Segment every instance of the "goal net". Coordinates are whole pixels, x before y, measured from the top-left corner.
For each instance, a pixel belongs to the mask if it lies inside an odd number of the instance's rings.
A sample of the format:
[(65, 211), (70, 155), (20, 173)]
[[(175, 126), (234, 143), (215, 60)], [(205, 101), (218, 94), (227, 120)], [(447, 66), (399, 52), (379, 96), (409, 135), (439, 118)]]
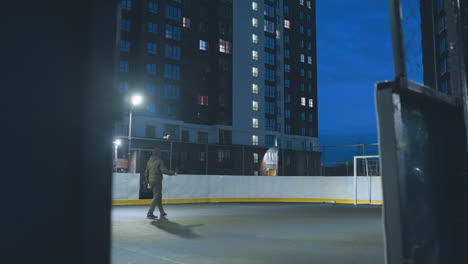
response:
[(380, 155), (372, 155), (370, 156), (354, 156), (354, 161), (353, 165), (354, 173), (354, 204), (381, 204), (382, 202), (381, 180), (380, 173)]

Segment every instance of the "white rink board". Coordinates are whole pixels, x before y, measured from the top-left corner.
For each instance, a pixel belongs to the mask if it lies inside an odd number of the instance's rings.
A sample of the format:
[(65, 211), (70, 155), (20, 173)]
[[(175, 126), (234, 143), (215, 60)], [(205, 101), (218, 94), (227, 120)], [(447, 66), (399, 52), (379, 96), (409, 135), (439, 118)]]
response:
[(135, 200), (139, 199), (139, 193), (140, 175), (136, 173), (112, 173), (112, 200)]
[[(166, 199), (220, 198), (309, 198), (332, 199), (354, 199), (354, 181), (352, 176), (344, 177), (298, 176), (244, 176), (198, 175), (179, 175), (175, 177), (164, 175), (163, 196)], [(369, 200), (369, 193), (368, 178), (363, 176), (358, 178), (358, 200)], [(371, 178), (372, 188), (371, 196), (373, 201), (382, 201), (381, 178), (377, 176)]]

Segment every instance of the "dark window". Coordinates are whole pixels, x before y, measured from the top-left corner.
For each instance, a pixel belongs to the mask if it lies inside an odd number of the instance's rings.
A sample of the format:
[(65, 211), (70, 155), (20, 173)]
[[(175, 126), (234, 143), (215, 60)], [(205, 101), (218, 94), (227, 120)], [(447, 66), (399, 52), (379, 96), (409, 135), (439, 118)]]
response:
[(263, 53), (265, 54), (265, 63), (271, 65), (275, 65), (275, 54), (270, 53), (268, 52)]
[(180, 88), (178, 85), (172, 84), (165, 84), (164, 87), (164, 95), (166, 98), (175, 99), (179, 99), (180, 97)]
[(266, 118), (265, 121), (265, 129), (268, 130), (275, 131), (276, 129), (276, 120), (274, 119)]
[(265, 138), (265, 142), (266, 146), (270, 147), (274, 147), (275, 145), (275, 136), (273, 135), (266, 135)]
[(120, 61), (120, 65), (119, 68), (120, 72), (129, 72), (129, 65), (128, 61)]
[(275, 93), (275, 87), (270, 85), (265, 85), (265, 96), (274, 98), (276, 94)]
[(273, 81), (274, 83), (275, 79), (276, 75), (275, 76), (275, 71), (270, 69), (265, 69), (265, 80), (269, 81)]
[(181, 38), (181, 28), (176, 26), (171, 26), (173, 25), (166, 24), (166, 30), (165, 34), (166, 38), (167, 38), (175, 40), (180, 40)]
[(132, 2), (131, 0), (122, 0), (121, 3), (121, 8), (125, 10), (129, 11), (131, 10)]
[(264, 14), (265, 16), (274, 17), (274, 7), (269, 5), (265, 5)]
[(169, 79), (176, 80), (180, 80), (180, 67), (176, 65), (169, 64), (165, 64), (164, 67), (164, 77)]
[(182, 133), (182, 141), (187, 142), (191, 141), (190, 140), (189, 135), (189, 131), (187, 130), (183, 130)]
[(149, 34), (150, 33), (157, 34), (158, 32), (158, 25), (156, 23), (150, 22), (147, 25)]
[(128, 19), (121, 19), (121, 28), (120, 26), (121, 31), (125, 31), (130, 32), (131, 28), (131, 21)]
[(156, 54), (157, 52), (157, 44), (153, 42), (148, 42), (147, 45), (147, 52), (150, 54)]
[(166, 18), (177, 21), (180, 21), (181, 19), (181, 9), (176, 7), (173, 7), (169, 5), (167, 5), (166, 8)]
[(174, 46), (167, 44), (165, 46), (165, 57), (168, 58), (174, 59), (176, 60), (180, 60), (181, 54), (181, 48), (177, 46)]
[(265, 102), (265, 113), (269, 114), (273, 114), (274, 116), (275, 112), (275, 103), (271, 102)]
[(156, 64), (147, 64), (146, 67), (147, 73), (154, 75), (156, 74)]
[(148, 11), (151, 13), (157, 14), (158, 12), (158, 4), (152, 1), (149, 1), (148, 6)]
[(130, 41), (128, 40), (120, 40), (120, 51), (126, 52), (130, 51)]
[(198, 132), (198, 143), (203, 144), (207, 144), (208, 142), (208, 132)]
[(265, 37), (265, 47), (270, 49), (274, 49), (275, 43), (275, 42), (274, 38), (273, 38), (266, 36)]
[(228, 145), (232, 144), (232, 131), (226, 130), (219, 130), (219, 144), (223, 144)]

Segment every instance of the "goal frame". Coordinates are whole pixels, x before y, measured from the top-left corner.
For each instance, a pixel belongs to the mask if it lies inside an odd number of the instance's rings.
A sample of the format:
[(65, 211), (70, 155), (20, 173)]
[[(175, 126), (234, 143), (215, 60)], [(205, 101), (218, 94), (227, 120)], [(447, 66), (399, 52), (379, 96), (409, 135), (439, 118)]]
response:
[[(357, 195), (358, 197), (357, 182), (357, 160), (359, 159), (378, 158), (380, 162), (380, 155), (367, 155), (365, 156), (354, 156), (353, 159), (353, 163), (354, 191), (354, 205), (358, 205), (358, 200)], [(371, 189), (371, 176), (367, 175), (366, 176), (369, 177), (368, 183), (369, 185), (369, 204), (372, 204), (372, 200), (370, 191)], [(367, 170), (366, 173), (367, 174)]]

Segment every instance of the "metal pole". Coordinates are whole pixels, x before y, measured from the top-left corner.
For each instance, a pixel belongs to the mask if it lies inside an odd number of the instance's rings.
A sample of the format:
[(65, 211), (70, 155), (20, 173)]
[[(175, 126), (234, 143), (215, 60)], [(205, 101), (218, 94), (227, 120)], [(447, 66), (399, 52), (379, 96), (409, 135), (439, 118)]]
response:
[(205, 175), (208, 175), (208, 144), (206, 144), (206, 160), (205, 171)]
[(173, 146), (173, 142), (171, 139), (170, 144), (170, 157), (169, 157), (170, 159), (169, 164), (170, 168), (168, 169), (172, 170), (172, 154)]
[(355, 156), (354, 158), (354, 163), (353, 161), (354, 165), (354, 205), (357, 205), (357, 160)]
[(366, 174), (368, 181), (368, 189), (369, 201), (369, 205), (371, 202), (371, 190), (370, 179), (368, 171), (369, 170), (368, 167), (368, 162), (367, 157), (365, 160), (365, 164)]
[(245, 149), (243, 145), (242, 148), (242, 175), (245, 175)]
[(128, 171), (126, 172), (130, 172), (131, 154), (131, 137), (132, 119), (132, 113), (133, 107), (130, 108), (129, 119), (129, 124), (128, 141), (128, 158), (127, 156), (128, 162), (127, 167)]
[(397, 79), (406, 78), (405, 56), (403, 40), (403, 33), (401, 17), (401, 9), (400, 0), (390, 0), (389, 3), (390, 19), (392, 38), (393, 50), (394, 66), (395, 75)]

